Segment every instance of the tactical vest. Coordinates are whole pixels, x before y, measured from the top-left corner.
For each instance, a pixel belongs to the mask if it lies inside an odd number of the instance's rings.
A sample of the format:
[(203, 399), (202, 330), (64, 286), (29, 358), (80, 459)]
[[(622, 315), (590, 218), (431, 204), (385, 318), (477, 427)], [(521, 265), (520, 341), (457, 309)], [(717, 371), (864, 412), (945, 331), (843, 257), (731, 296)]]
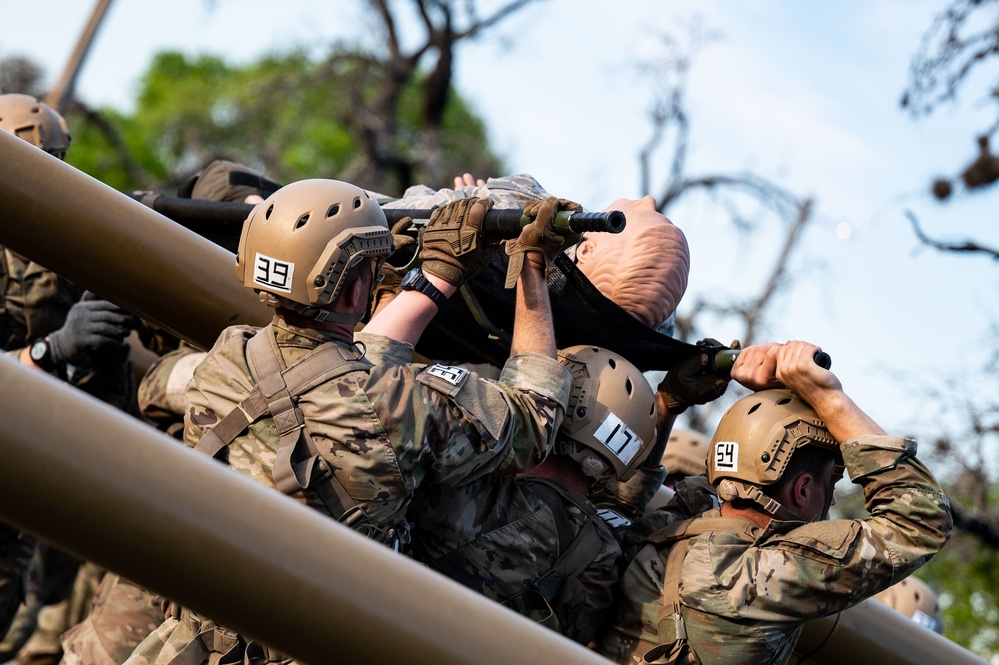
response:
[[(554, 517), (558, 538), (558, 557), (547, 572), (531, 583), (530, 587), (505, 600), (502, 604), (578, 642), (588, 643), (597, 626), (587, 626), (584, 611), (587, 599), (586, 591), (578, 576), (591, 565), (603, 549), (603, 542), (595, 528), (595, 508), (582, 496), (544, 478), (529, 476), (518, 479), (549, 507)], [(587, 517), (574, 536), (565, 502), (570, 502)], [(608, 586), (614, 585), (617, 580), (608, 580)]]
[(689, 643), (681, 610), (679, 587), (681, 568), (689, 548), (689, 538), (715, 531), (725, 531), (739, 533), (749, 540), (754, 540), (762, 530), (754, 521), (739, 517), (696, 517), (671, 524), (650, 535), (646, 541), (661, 549), (668, 546), (669, 550), (666, 560), (662, 595), (658, 620), (658, 630), (660, 645), (645, 653), (642, 662), (657, 665), (693, 665), (701, 662)]
[(314, 494), (337, 520), (367, 536), (397, 549), (407, 541), (405, 524), (387, 529), (374, 525), (337, 479), (325, 459), (321, 456), (297, 403), (299, 396), (318, 386), (344, 374), (355, 371), (369, 372), (372, 366), (354, 346), (346, 347), (330, 342), (320, 345), (290, 367), (286, 366), (276, 340), (272, 325), (268, 325), (248, 340), (246, 346), (246, 357), (255, 386), (252, 392), (212, 428), (204, 433), (194, 449), (215, 457), (260, 418), (271, 416), (281, 440), (272, 469), (273, 480), (278, 489), (289, 496), (303, 491)]

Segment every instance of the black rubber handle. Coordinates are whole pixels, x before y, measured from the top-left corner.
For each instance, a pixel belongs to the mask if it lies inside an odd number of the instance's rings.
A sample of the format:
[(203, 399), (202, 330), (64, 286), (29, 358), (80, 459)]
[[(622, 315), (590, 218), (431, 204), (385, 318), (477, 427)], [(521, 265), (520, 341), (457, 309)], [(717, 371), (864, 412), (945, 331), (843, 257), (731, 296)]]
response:
[[(563, 211), (556, 214), (555, 227), (559, 231), (576, 233), (597, 232), (620, 233), (625, 227), (626, 222), (624, 214), (619, 211), (593, 212), (579, 212)], [(517, 237), (523, 227), (532, 222), (533, 218), (524, 216), (521, 209), (493, 209), (487, 212), (484, 221), (484, 233), (489, 236), (507, 238)], [(405, 209), (383, 208), (390, 226), (407, 216), (417, 220), (428, 220), (434, 209)]]
[[(740, 353), (740, 350), (726, 349), (715, 353), (713, 360), (713, 366), (716, 371), (730, 371)], [(813, 357), (816, 364), (827, 370), (831, 368), (831, 356), (827, 353), (823, 351), (817, 351)]]
[[(191, 230), (200, 231), (219, 224), (241, 226), (253, 209), (254, 205), (235, 202), (222, 202), (183, 198), (156, 194), (149, 192), (132, 192), (127, 195)], [(624, 214), (619, 211), (593, 212), (579, 212), (563, 211), (556, 214), (555, 226), (558, 231), (575, 233), (596, 232), (620, 233), (625, 227), (626, 222)], [(510, 238), (517, 237), (524, 226), (534, 220), (523, 215), (522, 210), (514, 209), (494, 209), (487, 212), (484, 222), (485, 233), (493, 237)], [(383, 208), (390, 227), (407, 216), (417, 220), (428, 220), (434, 209), (417, 209)]]

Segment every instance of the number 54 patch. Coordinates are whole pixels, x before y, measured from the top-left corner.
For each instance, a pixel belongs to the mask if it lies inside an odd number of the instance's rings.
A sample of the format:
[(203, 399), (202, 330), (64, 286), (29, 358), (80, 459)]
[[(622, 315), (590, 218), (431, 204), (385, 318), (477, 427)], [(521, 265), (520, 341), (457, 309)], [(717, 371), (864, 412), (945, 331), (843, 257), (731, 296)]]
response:
[(715, 469), (719, 471), (738, 472), (739, 443), (735, 442), (720, 441), (715, 444), (715, 453), (714, 457)]

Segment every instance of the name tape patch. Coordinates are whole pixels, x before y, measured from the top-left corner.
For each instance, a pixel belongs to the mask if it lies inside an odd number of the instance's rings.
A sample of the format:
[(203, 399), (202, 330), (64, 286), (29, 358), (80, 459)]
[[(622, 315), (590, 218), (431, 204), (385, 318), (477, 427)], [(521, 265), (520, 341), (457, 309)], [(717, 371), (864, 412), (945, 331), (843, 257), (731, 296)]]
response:
[(628, 465), (635, 456), (641, 449), (643, 442), (640, 437), (627, 427), (623, 421), (614, 414), (609, 412), (595, 432), (594, 437), (608, 448), (623, 464)]
[(425, 372), (431, 375), (442, 379), (453, 385), (459, 385), (465, 378), (469, 374), (468, 370), (459, 367), (437, 364), (427, 368)]
[(292, 282), (295, 264), (257, 253), (254, 262), (253, 282), (258, 285), (287, 293), (292, 293)]
[(720, 441), (715, 444), (715, 457), (714, 461), (716, 470), (721, 471), (738, 472), (738, 466), (739, 446), (738, 442), (734, 442)]

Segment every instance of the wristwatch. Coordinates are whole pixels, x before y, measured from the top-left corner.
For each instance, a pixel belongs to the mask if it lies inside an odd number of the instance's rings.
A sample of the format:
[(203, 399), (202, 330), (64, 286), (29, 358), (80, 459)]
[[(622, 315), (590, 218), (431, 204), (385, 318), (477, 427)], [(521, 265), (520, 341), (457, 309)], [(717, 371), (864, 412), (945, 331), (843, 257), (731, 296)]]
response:
[(402, 290), (415, 290), (425, 295), (433, 301), (439, 311), (443, 309), (449, 299), (435, 286), (428, 280), (420, 268), (416, 267), (407, 272), (401, 281), (400, 285)]
[(31, 343), (29, 350), (29, 356), (34, 363), (46, 372), (54, 372), (56, 369), (56, 363), (53, 357), (50, 344), (46, 338), (38, 338)]

